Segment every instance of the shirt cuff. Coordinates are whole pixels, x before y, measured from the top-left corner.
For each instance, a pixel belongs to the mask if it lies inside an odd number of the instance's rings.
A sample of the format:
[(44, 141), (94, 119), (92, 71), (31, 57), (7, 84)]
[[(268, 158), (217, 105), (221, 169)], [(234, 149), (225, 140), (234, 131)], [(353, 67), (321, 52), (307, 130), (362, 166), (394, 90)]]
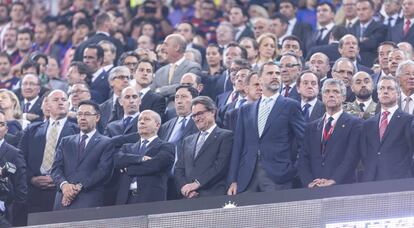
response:
[(63, 186), (63, 185), (69, 182), (67, 181), (63, 181), (60, 185), (59, 187), (61, 191)]

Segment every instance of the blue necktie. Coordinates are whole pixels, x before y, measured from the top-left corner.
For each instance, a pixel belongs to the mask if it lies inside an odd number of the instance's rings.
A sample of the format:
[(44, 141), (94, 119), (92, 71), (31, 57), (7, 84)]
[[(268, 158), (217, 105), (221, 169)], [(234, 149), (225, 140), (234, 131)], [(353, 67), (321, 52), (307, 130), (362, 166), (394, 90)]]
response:
[(147, 147), (147, 143), (150, 141), (146, 140), (143, 140), (139, 150), (138, 152), (140, 156), (146, 155), (145, 154)]
[(309, 110), (309, 108), (312, 106), (308, 103), (306, 103), (303, 107), (303, 111), (302, 111), (304, 118), (306, 122), (309, 122), (310, 115)]
[(124, 130), (125, 129), (129, 126), (129, 125), (132, 119), (132, 117), (130, 116), (123, 119)]
[(168, 141), (169, 142), (176, 144), (182, 137), (182, 135), (183, 135), (186, 124), (186, 118), (184, 118), (177, 124), (180, 124), (180, 126), (177, 131), (176, 131), (174, 135), (171, 135), (171, 136)]

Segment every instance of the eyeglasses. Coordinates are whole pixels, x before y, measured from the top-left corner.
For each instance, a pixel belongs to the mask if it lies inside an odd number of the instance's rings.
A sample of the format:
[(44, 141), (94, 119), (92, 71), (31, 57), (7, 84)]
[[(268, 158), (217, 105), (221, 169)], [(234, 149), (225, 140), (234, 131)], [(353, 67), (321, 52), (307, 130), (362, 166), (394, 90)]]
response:
[(280, 68), (292, 68), (300, 65), (298, 64), (287, 64), (285, 65), (280, 65)]
[(341, 74), (353, 75), (353, 72), (351, 71), (341, 70), (339, 70), (334, 72)]
[(113, 80), (117, 79), (126, 80), (124, 79), (129, 80), (130, 78), (130, 76), (124, 75), (118, 75), (120, 76), (115, 76), (114, 75)]
[(209, 110), (205, 110), (203, 111), (202, 111), (195, 113), (192, 114), (192, 118), (195, 119), (199, 117), (204, 115), (206, 113), (211, 111)]
[(76, 115), (79, 117), (85, 116), (86, 117), (90, 117), (98, 115), (97, 113), (91, 113), (87, 112), (83, 113), (82, 112), (78, 112)]

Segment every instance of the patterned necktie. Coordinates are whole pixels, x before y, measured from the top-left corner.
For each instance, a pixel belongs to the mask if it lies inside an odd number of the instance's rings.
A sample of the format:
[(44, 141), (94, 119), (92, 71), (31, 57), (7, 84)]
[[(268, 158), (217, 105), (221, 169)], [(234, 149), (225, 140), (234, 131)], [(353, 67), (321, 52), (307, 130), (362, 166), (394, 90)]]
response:
[(124, 118), (123, 122), (124, 128), (125, 129), (128, 127), (132, 119), (132, 118), (133, 117), (129, 116), (125, 118)]
[(364, 113), (365, 105), (364, 103), (359, 103), (359, 107), (362, 113), (363, 111)]
[(262, 100), (260, 104), (258, 118), (258, 129), (259, 137), (261, 137), (263, 133), (267, 120), (271, 110), (271, 108), (270, 104), (272, 99), (271, 98), (266, 100), (264, 99)]
[(403, 29), (404, 35), (405, 36), (407, 36), (409, 32), (411, 23), (411, 21), (407, 19), (405, 23), (404, 30)]
[(388, 125), (388, 115), (391, 113), (388, 111), (384, 111), (382, 114), (382, 119), (381, 117), (379, 131), (380, 140), (382, 140), (385, 132)]
[(327, 122), (325, 126), (324, 133), (324, 141), (327, 141), (329, 138), (331, 133), (332, 123), (333, 119), (334, 121), (333, 117), (329, 117)]
[(143, 140), (138, 153), (139, 153), (140, 156), (146, 155), (145, 154), (147, 148), (147, 144), (149, 141), (145, 139), (146, 140)]
[(366, 29), (364, 28), (366, 27), (361, 25), (360, 32), (360, 41), (364, 36), (364, 35)]
[(312, 106), (308, 103), (306, 103), (303, 107), (303, 111), (302, 111), (304, 118), (306, 122), (309, 122), (310, 115), (309, 110), (309, 108)]
[(58, 139), (58, 135), (59, 121), (55, 121), (50, 127), (48, 134), (46, 138), (46, 143), (44, 152), (43, 159), (41, 167), (43, 171), (47, 172), (51, 169), (54, 159), (56, 147)]
[(289, 90), (292, 88), (288, 85), (285, 86), (284, 97), (288, 97), (289, 93)]
[(206, 139), (208, 134), (208, 132), (204, 131), (205, 132), (201, 132), (196, 145), (196, 149), (195, 151), (194, 158), (196, 158)]
[(317, 40), (317, 44), (318, 44), (322, 41), (324, 32), (326, 30), (328, 30), (324, 27), (320, 29), (319, 32)]
[(391, 17), (389, 17), (388, 20), (387, 25), (388, 27), (392, 27), (392, 22), (393, 18)]
[(23, 107), (24, 110), (23, 111), (24, 113), (28, 113), (29, 111), (29, 110), (31, 103), (30, 102), (26, 102), (28, 103), (24, 104), (24, 109)]
[(170, 65), (169, 74), (168, 81), (168, 83), (170, 86), (173, 79), (173, 76), (175, 72), (177, 66), (174, 62), (174, 64)]
[(410, 113), (410, 103), (412, 99), (410, 98), (412, 97), (407, 97), (403, 100), (405, 100), (405, 104), (404, 109), (403, 111), (407, 113)]
[(182, 119), (178, 124), (180, 125), (176, 131), (175, 134), (171, 135), (171, 136), (168, 141), (169, 142), (176, 144), (182, 137), (182, 135), (183, 135), (186, 124), (186, 118), (182, 118)]
[(86, 135), (85, 133), (83, 136), (82, 134), (81, 140), (79, 144), (79, 158), (82, 158), (85, 152), (86, 144), (86, 140), (88, 137), (87, 133)]

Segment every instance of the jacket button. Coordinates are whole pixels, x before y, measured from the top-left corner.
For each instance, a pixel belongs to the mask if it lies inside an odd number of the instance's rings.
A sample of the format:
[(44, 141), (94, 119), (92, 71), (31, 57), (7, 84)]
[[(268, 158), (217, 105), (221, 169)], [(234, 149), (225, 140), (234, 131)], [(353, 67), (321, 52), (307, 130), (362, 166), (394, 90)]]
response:
[(378, 152), (377, 155), (381, 155), (381, 152)]
[(325, 164), (326, 163), (322, 162), (322, 166), (325, 166)]

